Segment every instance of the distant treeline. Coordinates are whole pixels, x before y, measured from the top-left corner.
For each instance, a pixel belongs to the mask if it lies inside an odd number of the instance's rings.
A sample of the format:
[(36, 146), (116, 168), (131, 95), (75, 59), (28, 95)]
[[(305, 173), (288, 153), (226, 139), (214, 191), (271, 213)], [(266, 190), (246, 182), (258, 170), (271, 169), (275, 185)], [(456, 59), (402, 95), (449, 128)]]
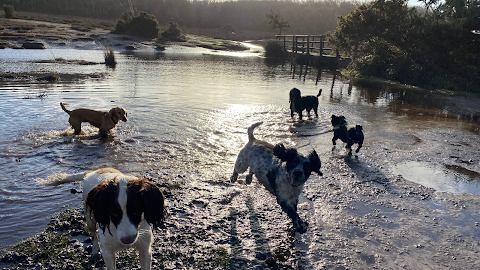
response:
[(284, 34), (292, 33), (299, 34), (323, 34), (336, 28), (338, 17), (347, 15), (356, 8), (357, 4), (351, 1), (335, 0), (316, 1), (268, 0), (249, 0), (227, 1), (223, 2), (213, 1), (165, 0), (0, 0), (0, 4), (13, 5), (16, 11), (34, 12), (99, 18), (117, 20), (124, 12), (134, 16), (143, 11), (153, 14), (161, 25), (167, 25), (172, 18), (181, 28), (223, 28), (237, 30), (272, 31), (267, 25), (265, 14), (271, 11), (279, 15), (284, 19), (288, 20), (291, 26)]

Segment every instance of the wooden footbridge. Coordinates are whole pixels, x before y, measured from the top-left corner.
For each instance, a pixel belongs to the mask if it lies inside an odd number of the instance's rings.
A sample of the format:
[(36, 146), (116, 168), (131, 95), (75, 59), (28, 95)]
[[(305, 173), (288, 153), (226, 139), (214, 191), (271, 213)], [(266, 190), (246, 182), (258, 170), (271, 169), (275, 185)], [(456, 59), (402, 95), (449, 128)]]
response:
[(339, 56), (338, 52), (333, 55), (332, 49), (326, 46), (328, 44), (325, 35), (276, 35), (276, 42), (282, 46), (284, 50), (294, 55), (299, 64), (321, 66), (327, 68), (333, 69), (345, 67), (349, 63), (349, 59), (344, 59)]

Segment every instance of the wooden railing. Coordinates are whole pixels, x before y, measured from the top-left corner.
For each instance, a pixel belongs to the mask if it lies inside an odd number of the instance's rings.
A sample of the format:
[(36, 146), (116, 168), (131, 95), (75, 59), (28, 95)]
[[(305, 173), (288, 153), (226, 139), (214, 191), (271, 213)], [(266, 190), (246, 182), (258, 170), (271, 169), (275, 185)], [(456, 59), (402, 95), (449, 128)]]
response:
[(328, 42), (326, 42), (326, 36), (322, 35), (276, 35), (276, 41), (281, 45), (282, 45), (285, 50), (290, 51), (294, 53), (308, 54), (312, 55), (313, 54), (317, 54), (318, 56), (322, 56), (328, 54), (327, 52), (331, 52), (331, 48), (328, 48), (324, 45)]

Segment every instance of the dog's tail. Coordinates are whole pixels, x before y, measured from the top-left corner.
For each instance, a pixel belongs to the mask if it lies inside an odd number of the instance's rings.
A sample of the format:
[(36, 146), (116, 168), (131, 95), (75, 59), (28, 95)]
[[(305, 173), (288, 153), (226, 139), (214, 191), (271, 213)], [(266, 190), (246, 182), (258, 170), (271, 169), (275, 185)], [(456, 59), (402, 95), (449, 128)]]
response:
[(254, 129), (260, 125), (264, 123), (262, 122), (258, 122), (252, 125), (248, 128), (248, 132), (249, 142), (255, 140), (253, 133)]
[(36, 182), (43, 185), (54, 186), (60, 185), (62, 184), (80, 181), (84, 181), (85, 173), (81, 172), (83, 173), (70, 174), (62, 173), (58, 173), (52, 174), (47, 176), (47, 179), (42, 179), (38, 178), (37, 177)]
[(316, 96), (317, 98), (321, 95), (322, 91), (322, 89), (320, 89), (318, 95)]
[(69, 114), (72, 112), (70, 111), (66, 108), (62, 102), (60, 102), (60, 105), (63, 110), (67, 113)]

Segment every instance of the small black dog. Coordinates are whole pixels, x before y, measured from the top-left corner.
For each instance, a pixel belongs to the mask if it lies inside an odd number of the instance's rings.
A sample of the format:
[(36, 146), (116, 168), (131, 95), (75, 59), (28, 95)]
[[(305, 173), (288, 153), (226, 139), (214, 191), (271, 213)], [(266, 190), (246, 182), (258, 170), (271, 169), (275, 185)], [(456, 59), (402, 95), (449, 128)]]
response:
[(294, 89), (291, 89), (289, 94), (290, 98), (289, 102), (290, 102), (291, 117), (293, 118), (294, 116), (294, 112), (297, 112), (299, 116), (299, 119), (302, 120), (302, 114), (303, 110), (307, 111), (308, 116), (310, 116), (310, 110), (314, 110), (316, 117), (318, 117), (318, 104), (319, 106), (318, 98), (321, 94), (322, 93), (322, 89), (320, 89), (318, 95), (316, 96), (306, 96), (302, 97), (301, 94), (300, 90), (296, 88), (292, 88)]
[(364, 138), (363, 129), (361, 125), (351, 125), (347, 124), (344, 116), (340, 116), (332, 115), (331, 117), (331, 121), (333, 128), (334, 136), (332, 140), (334, 147), (332, 148), (332, 152), (335, 148), (337, 138), (341, 140), (346, 143), (346, 148), (350, 157), (352, 154), (352, 148), (351, 150), (352, 145), (356, 143), (358, 144), (358, 148), (356, 149), (356, 153), (358, 153), (363, 144)]

